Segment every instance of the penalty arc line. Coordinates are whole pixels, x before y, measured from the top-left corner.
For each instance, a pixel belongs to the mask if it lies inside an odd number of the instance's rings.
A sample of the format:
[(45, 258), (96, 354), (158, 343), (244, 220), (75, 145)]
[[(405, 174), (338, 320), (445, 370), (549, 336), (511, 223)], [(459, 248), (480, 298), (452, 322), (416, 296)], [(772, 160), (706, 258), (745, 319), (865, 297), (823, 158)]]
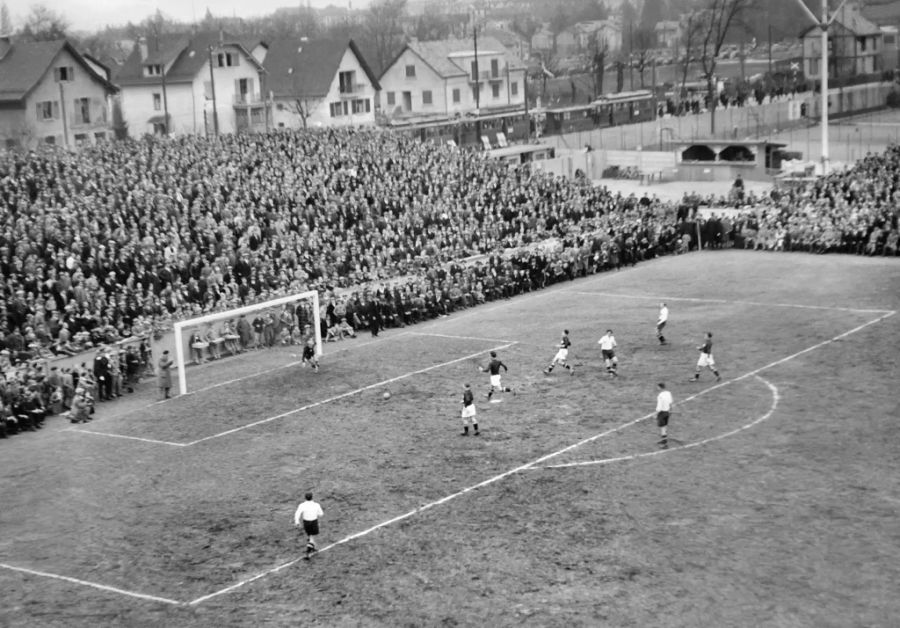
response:
[(286, 412), (196, 440), (183, 444), (183, 446), (191, 446), (257, 426), (290, 416), (297, 413), (334, 402), (357, 394), (424, 373), (483, 355), (487, 351), (494, 351), (504, 349), (516, 344), (516, 342), (507, 342), (507, 343), (441, 363), (378, 382), (293, 409)]
[(163, 603), (171, 605), (180, 606), (184, 604), (183, 602), (168, 598), (152, 595), (140, 593), (107, 585), (62, 575), (15, 566), (4, 563), (0, 563), (0, 568), (22, 573), (59, 580), (131, 597), (144, 600)]
[(700, 446), (724, 439), (751, 428), (768, 419), (773, 415), (781, 398), (778, 388), (770, 382), (759, 375), (753, 376), (765, 384), (770, 390), (772, 394), (772, 402), (769, 410), (749, 423), (722, 434), (697, 441), (672, 449), (659, 450), (604, 459), (583, 461), (534, 467), (530, 470), (559, 469), (601, 465), (650, 457), (675, 452)]
[[(320, 553), (339, 546), (438, 506), (478, 489), (497, 482), (520, 472), (529, 470), (565, 453), (653, 417), (657, 413), (653, 412), (587, 438), (496, 475), (435, 501), (423, 505), (398, 516), (356, 533), (350, 535), (320, 549)], [(740, 381), (822, 347), (835, 342), (877, 323), (895, 314), (895, 310), (838, 335), (725, 382), (720, 383), (698, 392), (684, 399), (680, 403), (687, 402), (733, 382)], [(193, 599), (187, 604), (194, 606), (235, 590), (269, 575), (283, 570), (302, 561), (302, 556), (263, 571), (210, 594)]]

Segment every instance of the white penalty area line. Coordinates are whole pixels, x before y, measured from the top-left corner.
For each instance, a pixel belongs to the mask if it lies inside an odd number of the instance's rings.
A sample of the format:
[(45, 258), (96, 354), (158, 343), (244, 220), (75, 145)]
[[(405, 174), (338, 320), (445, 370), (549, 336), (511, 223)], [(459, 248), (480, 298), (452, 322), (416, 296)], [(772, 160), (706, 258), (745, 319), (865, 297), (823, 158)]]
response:
[(879, 314), (894, 313), (893, 310), (883, 309), (851, 308), (846, 307), (809, 305), (786, 303), (776, 303), (740, 300), (664, 296), (657, 295), (655, 296), (624, 294), (599, 291), (569, 290), (568, 293), (586, 296), (596, 296), (640, 300), (705, 303), (722, 304), (731, 304), (755, 306), (791, 308), (828, 311), (838, 311), (856, 313)]
[[(587, 444), (655, 416), (653, 412), (577, 442), (506, 471), (437, 500), (430, 502), (391, 519), (345, 537), (319, 550), (319, 555), (323, 552), (368, 535), (378, 530), (407, 519), (448, 502), (478, 489), (495, 483), (517, 473), (540, 466), (547, 461)], [(684, 403), (734, 382), (755, 376), (759, 373), (856, 333), (893, 315), (895, 312), (891, 311), (852, 329), (790, 355), (753, 370), (733, 379), (712, 386), (686, 398), (678, 403)], [(300, 562), (303, 558), (299, 557), (263, 571), (210, 594), (191, 600), (188, 604), (194, 606), (235, 590), (260, 579), (283, 570)]]
[(74, 427), (70, 427), (63, 430), (63, 431), (107, 437), (138, 441), (147, 443), (164, 445), (178, 447), (185, 447), (186, 443), (182, 443), (167, 441), (117, 434), (90, 430)]
[(770, 389), (772, 396), (772, 401), (768, 411), (750, 422), (728, 432), (670, 449), (662, 449), (648, 452), (602, 459), (598, 459), (534, 467), (530, 470), (555, 469), (603, 465), (618, 462), (628, 461), (671, 453), (700, 446), (724, 439), (749, 429), (770, 418), (776, 410), (781, 397), (778, 388), (770, 382), (759, 375), (753, 376)]
[(432, 337), (461, 340), (469, 340), (485, 342), (506, 342), (513, 343), (515, 342), (504, 339), (487, 338), (470, 336), (445, 334), (424, 332), (407, 332), (411, 335), (417, 336)]
[(59, 580), (79, 585), (93, 588), (113, 593), (143, 600), (178, 606), (184, 605), (183, 602), (168, 598), (141, 593), (72, 577), (41, 571), (16, 566), (4, 563), (0, 563), (0, 568), (36, 576)]
[(216, 434), (185, 443), (184, 446), (191, 446), (238, 432), (253, 427), (261, 425), (296, 414), (300, 412), (331, 403), (366, 391), (384, 386), (416, 375), (421, 374), (480, 356), (486, 352), (504, 349), (513, 346), (517, 342), (506, 342), (506, 343), (434, 365), (406, 373), (402, 375), (381, 381), (293, 409), (289, 411)]

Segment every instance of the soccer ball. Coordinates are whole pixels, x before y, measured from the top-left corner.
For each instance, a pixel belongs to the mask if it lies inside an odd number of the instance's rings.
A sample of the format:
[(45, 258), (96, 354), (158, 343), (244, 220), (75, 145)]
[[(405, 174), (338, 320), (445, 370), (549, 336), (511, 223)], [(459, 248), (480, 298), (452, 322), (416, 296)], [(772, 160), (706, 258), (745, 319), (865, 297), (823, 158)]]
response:
[(390, 391), (385, 391), (382, 396), (384, 400), (387, 400), (391, 398), (391, 394)]

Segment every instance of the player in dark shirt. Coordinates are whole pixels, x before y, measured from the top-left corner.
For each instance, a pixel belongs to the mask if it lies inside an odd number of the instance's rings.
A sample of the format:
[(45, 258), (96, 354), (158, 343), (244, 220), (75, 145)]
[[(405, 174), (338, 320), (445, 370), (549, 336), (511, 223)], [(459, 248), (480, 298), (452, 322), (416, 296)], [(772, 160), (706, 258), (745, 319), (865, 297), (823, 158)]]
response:
[(497, 356), (496, 350), (490, 352), (491, 359), (486, 369), (481, 369), (489, 371), (490, 377), (490, 389), (486, 396), (490, 401), (496, 389), (502, 392), (512, 392), (511, 388), (502, 386), (500, 370), (508, 371), (507, 367)]
[(712, 371), (716, 377), (716, 382), (721, 381), (721, 377), (716, 367), (712, 351), (712, 333), (707, 331), (703, 344), (697, 348), (701, 352), (696, 367), (695, 373), (691, 381), (698, 381), (699, 379), (701, 370), (705, 367)]
[(319, 369), (319, 365), (315, 347), (313, 340), (309, 340), (303, 348), (302, 357), (302, 364), (307, 364), (313, 368), (314, 372), (318, 373)]
[(553, 369), (557, 365), (563, 366), (565, 369), (569, 370), (570, 374), (574, 375), (574, 368), (567, 363), (569, 347), (572, 345), (569, 338), (569, 331), (567, 328), (563, 333), (560, 341), (557, 346), (557, 352), (549, 365), (544, 371), (544, 373), (549, 374)]
[(474, 433), (476, 436), (480, 435), (473, 393), (469, 384), (465, 384), (462, 400), (463, 406), (461, 416), (463, 423), (463, 436), (468, 435), (469, 431), (468, 423), (471, 421)]

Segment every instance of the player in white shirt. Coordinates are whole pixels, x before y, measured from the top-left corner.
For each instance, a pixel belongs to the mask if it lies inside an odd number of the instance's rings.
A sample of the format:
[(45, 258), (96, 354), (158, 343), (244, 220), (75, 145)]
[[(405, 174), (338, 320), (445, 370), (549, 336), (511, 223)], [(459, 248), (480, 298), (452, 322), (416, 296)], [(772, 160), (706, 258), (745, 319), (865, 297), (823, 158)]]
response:
[(611, 329), (607, 329), (606, 333), (598, 342), (600, 345), (602, 354), (607, 372), (610, 377), (618, 377), (617, 371), (618, 361), (615, 351), (617, 344)]
[(570, 375), (574, 375), (574, 368), (570, 365), (567, 362), (569, 348), (571, 344), (568, 334), (570, 330), (566, 329), (563, 333), (560, 341), (557, 345), (558, 349), (552, 361), (544, 371), (545, 374), (549, 374), (557, 364), (570, 371)]
[(666, 345), (666, 340), (663, 331), (667, 323), (669, 312), (666, 303), (662, 302), (659, 309), (658, 319), (656, 325), (656, 334), (661, 345)]
[(660, 438), (659, 445), (664, 449), (668, 447), (667, 434), (667, 428), (670, 416), (671, 409), (674, 402), (671, 392), (666, 389), (666, 385), (661, 382), (658, 385), (659, 392), (657, 398), (656, 413), (657, 411), (657, 422), (660, 432)]
[(302, 526), (307, 538), (305, 559), (308, 558), (318, 550), (314, 539), (319, 533), (318, 519), (324, 515), (321, 505), (314, 501), (312, 492), (305, 493), (305, 501), (300, 504), (295, 511), (294, 520), (294, 526)]

